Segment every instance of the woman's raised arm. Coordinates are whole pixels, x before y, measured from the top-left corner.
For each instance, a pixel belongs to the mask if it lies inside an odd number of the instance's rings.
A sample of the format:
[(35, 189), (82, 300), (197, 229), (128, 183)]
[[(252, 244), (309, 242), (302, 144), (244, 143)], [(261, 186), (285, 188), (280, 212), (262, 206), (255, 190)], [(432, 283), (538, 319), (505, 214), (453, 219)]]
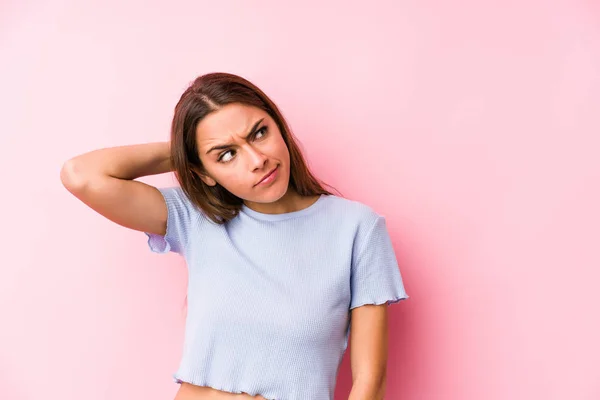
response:
[(156, 187), (134, 180), (139, 177), (164, 173), (172, 171), (169, 142), (154, 142), (145, 144), (138, 144), (100, 149), (79, 155), (65, 162), (60, 173), (61, 180), (66, 189), (88, 206), (110, 220), (122, 226), (140, 231), (164, 235), (166, 231), (167, 215), (167, 206), (164, 198)]

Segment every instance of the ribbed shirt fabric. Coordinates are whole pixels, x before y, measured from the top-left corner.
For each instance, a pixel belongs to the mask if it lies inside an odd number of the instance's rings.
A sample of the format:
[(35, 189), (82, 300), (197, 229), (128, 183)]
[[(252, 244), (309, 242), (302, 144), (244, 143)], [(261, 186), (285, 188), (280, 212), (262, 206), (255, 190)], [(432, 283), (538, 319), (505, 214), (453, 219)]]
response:
[(336, 381), (342, 358), (347, 348), (350, 329), (350, 310), (365, 304), (392, 304), (408, 298), (386, 225), (385, 218), (362, 203), (333, 195), (322, 195), (315, 203), (301, 210), (282, 214), (264, 214), (243, 206), (241, 211), (234, 219), (223, 225), (215, 224), (193, 205), (180, 187), (158, 188), (165, 199), (168, 211), (167, 230), (164, 236), (146, 232), (150, 249), (157, 253), (177, 252), (185, 258), (188, 270), (188, 307), (182, 356), (178, 370), (172, 375), (176, 383), (187, 382), (228, 392), (260, 395), (271, 400), (333, 400)]

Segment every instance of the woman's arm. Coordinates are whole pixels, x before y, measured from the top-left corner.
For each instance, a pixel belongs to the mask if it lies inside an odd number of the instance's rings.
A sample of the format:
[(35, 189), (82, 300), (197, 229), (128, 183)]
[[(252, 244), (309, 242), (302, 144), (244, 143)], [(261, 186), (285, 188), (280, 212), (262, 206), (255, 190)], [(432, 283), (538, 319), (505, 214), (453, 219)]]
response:
[(66, 174), (67, 179), (80, 178), (87, 179), (91, 175), (103, 175), (121, 179), (130, 180), (145, 176), (166, 173), (172, 170), (170, 159), (170, 142), (154, 142), (153, 143), (139, 144), (99, 149), (76, 156), (66, 162), (61, 173), (61, 180)]
[(167, 210), (164, 198), (157, 188), (134, 179), (144, 176), (164, 173), (172, 171), (169, 142), (154, 142), (145, 144), (138, 144), (100, 149), (79, 155), (65, 162), (60, 173), (61, 181), (66, 189), (88, 206), (115, 223), (135, 230), (163, 235), (166, 233)]

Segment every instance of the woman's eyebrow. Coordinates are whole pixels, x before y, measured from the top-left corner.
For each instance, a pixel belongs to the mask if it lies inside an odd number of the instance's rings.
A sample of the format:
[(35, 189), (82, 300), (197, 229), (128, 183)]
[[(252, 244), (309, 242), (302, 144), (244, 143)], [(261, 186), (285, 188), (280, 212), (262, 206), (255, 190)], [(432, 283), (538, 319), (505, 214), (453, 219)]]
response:
[[(245, 139), (246, 139), (257, 131), (258, 127), (264, 119), (264, 117), (263, 117), (254, 124), (250, 131), (246, 134)], [(232, 146), (232, 144), (221, 144), (223, 145), (219, 145), (211, 147), (206, 153), (207, 154), (215, 150), (219, 150), (228, 148)]]

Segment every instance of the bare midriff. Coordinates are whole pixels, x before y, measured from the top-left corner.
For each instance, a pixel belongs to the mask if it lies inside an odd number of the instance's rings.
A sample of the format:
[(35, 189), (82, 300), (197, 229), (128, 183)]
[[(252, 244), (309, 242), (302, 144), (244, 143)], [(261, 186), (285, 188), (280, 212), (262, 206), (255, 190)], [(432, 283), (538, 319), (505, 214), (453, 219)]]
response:
[(250, 399), (257, 400), (267, 400), (261, 395), (254, 396), (244, 393), (233, 393), (219, 390), (204, 386), (198, 386), (184, 382), (182, 382), (174, 400), (246, 400)]

